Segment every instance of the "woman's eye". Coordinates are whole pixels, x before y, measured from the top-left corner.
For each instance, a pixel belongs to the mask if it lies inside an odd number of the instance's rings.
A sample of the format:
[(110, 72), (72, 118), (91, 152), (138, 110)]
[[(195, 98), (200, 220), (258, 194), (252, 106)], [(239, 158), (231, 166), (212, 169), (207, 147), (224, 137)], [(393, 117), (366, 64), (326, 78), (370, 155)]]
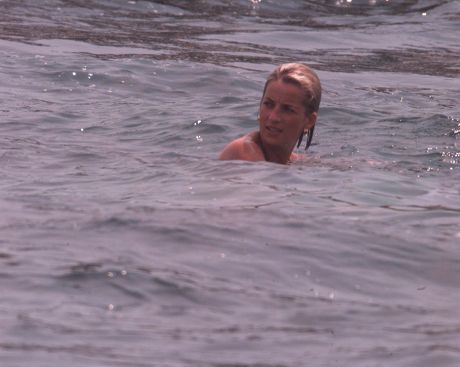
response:
[(274, 104), (270, 101), (264, 101), (263, 104), (265, 106), (270, 107)]

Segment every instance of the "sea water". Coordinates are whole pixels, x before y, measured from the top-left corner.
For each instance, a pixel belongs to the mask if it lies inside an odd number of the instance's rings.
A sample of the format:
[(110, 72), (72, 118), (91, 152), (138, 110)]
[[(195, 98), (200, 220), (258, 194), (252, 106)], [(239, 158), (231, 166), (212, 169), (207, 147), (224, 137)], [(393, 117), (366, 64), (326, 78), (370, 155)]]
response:
[[(183, 1), (66, 0), (22, 1), (4, 0), (0, 2), (0, 210), (0, 365), (5, 367), (94, 366), (224, 367), (373, 366), (460, 366), (460, 46), (460, 1), (274, 1)], [(306, 62), (318, 72), (323, 85), (323, 98), (312, 145), (305, 160), (286, 166), (263, 162), (217, 161), (220, 150), (231, 140), (257, 128), (257, 111), (265, 78), (277, 64), (292, 61)]]

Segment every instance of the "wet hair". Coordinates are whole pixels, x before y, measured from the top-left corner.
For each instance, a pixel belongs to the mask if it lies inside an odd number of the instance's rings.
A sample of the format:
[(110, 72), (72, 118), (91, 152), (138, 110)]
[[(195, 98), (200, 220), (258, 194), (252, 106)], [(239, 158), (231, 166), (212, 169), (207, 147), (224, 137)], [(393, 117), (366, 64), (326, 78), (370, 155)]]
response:
[[(320, 81), (318, 76), (311, 68), (304, 64), (300, 63), (286, 63), (278, 66), (269, 76), (266, 81), (263, 92), (264, 96), (269, 83), (273, 81), (280, 80), (284, 82), (293, 84), (301, 88), (304, 93), (304, 105), (306, 114), (310, 114), (314, 112), (318, 112), (321, 100), (321, 96), (322, 90)], [(306, 144), (305, 151), (310, 146), (314, 130), (314, 126), (306, 132)], [(302, 133), (299, 138), (297, 147), (299, 147), (305, 135)]]

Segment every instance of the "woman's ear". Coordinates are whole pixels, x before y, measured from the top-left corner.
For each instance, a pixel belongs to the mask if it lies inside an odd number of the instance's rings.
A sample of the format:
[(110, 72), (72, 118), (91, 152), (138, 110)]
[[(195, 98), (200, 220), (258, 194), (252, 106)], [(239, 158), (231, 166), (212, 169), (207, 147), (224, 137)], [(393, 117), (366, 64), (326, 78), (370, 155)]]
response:
[(304, 129), (304, 133), (307, 133), (308, 130), (315, 126), (315, 125), (317, 118), (317, 112), (312, 112), (311, 114), (306, 117), (306, 121)]

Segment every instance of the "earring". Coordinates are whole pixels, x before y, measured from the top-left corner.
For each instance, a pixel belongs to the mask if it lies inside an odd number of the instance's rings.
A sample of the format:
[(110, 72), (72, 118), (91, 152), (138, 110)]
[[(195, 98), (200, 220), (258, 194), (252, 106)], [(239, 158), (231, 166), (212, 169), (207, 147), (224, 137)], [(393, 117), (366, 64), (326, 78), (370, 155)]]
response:
[(298, 140), (297, 147), (298, 148), (299, 148), (305, 134), (306, 138), (306, 143), (305, 150), (307, 150), (311, 144), (312, 139), (314, 130), (314, 125), (313, 127), (309, 129), (304, 133), (306, 134), (302, 133), (301, 134)]
[(314, 131), (314, 126), (313, 126), (307, 131), (306, 136), (307, 136), (306, 141), (307, 139), (306, 143), (305, 150), (307, 150), (311, 144), (312, 139)]

